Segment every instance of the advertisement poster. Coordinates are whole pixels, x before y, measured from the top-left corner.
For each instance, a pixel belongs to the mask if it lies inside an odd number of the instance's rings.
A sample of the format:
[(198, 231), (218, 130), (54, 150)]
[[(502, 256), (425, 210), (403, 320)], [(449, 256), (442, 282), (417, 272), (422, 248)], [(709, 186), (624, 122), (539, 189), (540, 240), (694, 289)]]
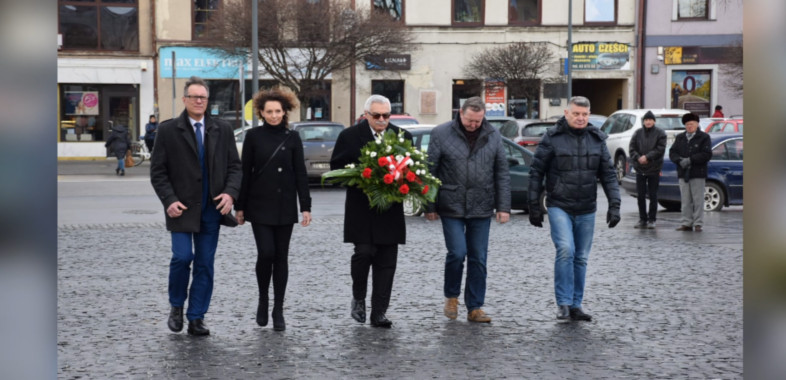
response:
[(671, 78), (671, 108), (684, 109), (692, 112), (702, 117), (710, 117), (711, 76), (711, 72), (702, 70), (673, 70)]
[(506, 108), (505, 103), (505, 85), (503, 81), (492, 79), (487, 79), (485, 82), (485, 92), (486, 116), (505, 116), (505, 112)]
[(573, 44), (572, 51), (572, 70), (630, 70), (630, 57), (629, 46), (625, 44), (613, 42), (581, 42)]
[(99, 105), (98, 91), (66, 91), (64, 105), (66, 115), (99, 115), (98, 105)]

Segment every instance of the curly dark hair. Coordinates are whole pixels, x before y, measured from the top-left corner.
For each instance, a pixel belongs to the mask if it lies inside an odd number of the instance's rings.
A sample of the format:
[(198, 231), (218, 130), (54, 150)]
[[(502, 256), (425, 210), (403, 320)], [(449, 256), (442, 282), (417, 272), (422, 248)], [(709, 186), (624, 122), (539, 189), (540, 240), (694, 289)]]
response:
[(288, 125), (288, 113), (300, 104), (293, 92), (286, 88), (274, 88), (266, 90), (261, 90), (254, 95), (254, 108), (261, 119), (262, 117), (262, 112), (266, 103), (269, 101), (276, 101), (280, 103), (285, 113), (281, 122), (285, 125)]

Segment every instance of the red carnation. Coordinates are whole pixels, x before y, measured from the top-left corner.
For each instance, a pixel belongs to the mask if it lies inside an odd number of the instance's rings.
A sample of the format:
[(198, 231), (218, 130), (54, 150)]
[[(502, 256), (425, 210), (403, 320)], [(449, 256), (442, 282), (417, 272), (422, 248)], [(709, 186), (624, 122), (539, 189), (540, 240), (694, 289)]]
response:
[(383, 180), (385, 184), (389, 184), (393, 183), (394, 179), (394, 176), (390, 174), (386, 174), (383, 178)]
[(365, 168), (362, 174), (363, 177), (369, 179), (367, 178), (371, 178), (372, 170), (371, 168)]
[(427, 185), (426, 184), (422, 190), (422, 194), (427, 194), (429, 190), (429, 186)]
[(378, 164), (381, 166), (386, 167), (388, 165), (388, 161), (386, 157), (382, 157), (378, 159)]
[(404, 184), (399, 187), (400, 194), (401, 193), (406, 195), (407, 193), (408, 195), (409, 190), (410, 190), (408, 185), (406, 184)]
[(414, 182), (417, 177), (416, 176), (414, 172), (410, 171), (408, 173), (407, 171), (406, 177), (407, 181), (412, 182)]

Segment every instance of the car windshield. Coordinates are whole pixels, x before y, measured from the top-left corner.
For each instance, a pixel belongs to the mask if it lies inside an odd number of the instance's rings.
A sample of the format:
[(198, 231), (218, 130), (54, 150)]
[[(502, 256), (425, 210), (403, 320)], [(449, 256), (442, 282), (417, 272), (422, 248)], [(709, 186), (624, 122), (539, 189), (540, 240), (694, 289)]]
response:
[(409, 118), (391, 118), (391, 120), (390, 120), (394, 125), (399, 126), (420, 124), (417, 120)]
[(553, 124), (539, 124), (535, 125), (529, 125), (524, 128), (522, 132), (523, 136), (534, 137), (538, 137), (543, 136), (546, 132)]
[(303, 141), (335, 141), (340, 133), (344, 129), (340, 126), (334, 125), (315, 125), (311, 126), (304, 126), (297, 128), (298, 133)]
[(673, 115), (667, 116), (663, 115), (661, 116), (657, 116), (655, 125), (660, 128), (664, 130), (684, 130), (685, 128), (681, 120), (681, 116)]

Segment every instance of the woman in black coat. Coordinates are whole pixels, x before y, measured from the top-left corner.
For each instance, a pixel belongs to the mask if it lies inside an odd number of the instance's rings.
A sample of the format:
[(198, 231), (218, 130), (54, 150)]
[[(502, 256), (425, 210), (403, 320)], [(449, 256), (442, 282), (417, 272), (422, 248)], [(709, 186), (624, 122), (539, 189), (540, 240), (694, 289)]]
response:
[(268, 292), (271, 276), (273, 280), (274, 304), (272, 315), (274, 330), (279, 331), (286, 330), (283, 314), (283, 304), (288, 276), (288, 256), (289, 244), (294, 224), (298, 222), (297, 205), (299, 200), (302, 217), (301, 226), (308, 226), (311, 221), (311, 201), (302, 143), (298, 133), (289, 130), (287, 114), (297, 105), (296, 97), (291, 92), (280, 89), (262, 90), (254, 96), (254, 107), (264, 121), (263, 126), (248, 130), (244, 143), (241, 158), (243, 175), (239, 199), (235, 205), (237, 221), (242, 225), (247, 220), (251, 222), (258, 253), (256, 268), (256, 275), (260, 293), (256, 321), (261, 326), (267, 326), (269, 299)]
[(118, 164), (116, 170), (116, 175), (124, 176), (125, 172), (125, 165), (124, 161), (127, 150), (130, 149), (130, 141), (127, 128), (122, 125), (117, 125), (112, 128), (111, 133), (104, 146), (110, 148), (110, 153), (115, 155), (118, 160)]

